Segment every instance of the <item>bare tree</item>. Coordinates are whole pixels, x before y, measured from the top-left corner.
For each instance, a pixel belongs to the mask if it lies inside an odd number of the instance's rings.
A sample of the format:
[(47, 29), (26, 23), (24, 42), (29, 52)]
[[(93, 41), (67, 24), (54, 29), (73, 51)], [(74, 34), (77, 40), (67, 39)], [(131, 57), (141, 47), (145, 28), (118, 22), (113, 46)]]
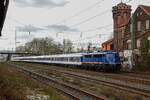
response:
[(55, 54), (62, 53), (62, 45), (59, 43), (53, 42), (55, 41), (51, 38), (36, 38), (34, 39), (30, 42), (28, 42), (24, 45), (26, 46), (23, 46), (17, 47), (17, 52), (28, 52), (40, 55)]

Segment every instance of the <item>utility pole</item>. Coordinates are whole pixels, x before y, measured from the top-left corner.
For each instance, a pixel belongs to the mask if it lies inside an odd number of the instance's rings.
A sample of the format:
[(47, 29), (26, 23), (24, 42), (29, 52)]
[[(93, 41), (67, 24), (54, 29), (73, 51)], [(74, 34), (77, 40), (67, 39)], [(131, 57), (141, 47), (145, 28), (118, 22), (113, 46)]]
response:
[[(81, 43), (80, 42), (81, 52), (83, 52), (83, 44)], [(80, 40), (82, 40), (83, 33), (81, 31), (80, 36)]]
[(17, 31), (15, 29), (15, 50), (16, 52), (17, 44), (16, 46), (17, 42), (16, 44), (17, 40)]

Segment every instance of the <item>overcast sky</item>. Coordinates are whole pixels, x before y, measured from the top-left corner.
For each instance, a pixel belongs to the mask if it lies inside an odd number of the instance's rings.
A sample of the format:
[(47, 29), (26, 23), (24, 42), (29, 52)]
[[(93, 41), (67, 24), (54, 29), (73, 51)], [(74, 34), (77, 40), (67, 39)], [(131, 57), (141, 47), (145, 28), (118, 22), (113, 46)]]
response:
[[(101, 43), (112, 37), (112, 21), (113, 23), (112, 14), (112, 6), (114, 6), (121, 2), (121, 0), (14, 0), (10, 0), (10, 3), (5, 23), (4, 28), (2, 33), (2, 37), (0, 37), (0, 50), (7, 50), (7, 49), (11, 50), (15, 48), (15, 34), (16, 32), (17, 45), (23, 45), (25, 42), (30, 41), (34, 38), (39, 37), (39, 38), (46, 37), (52, 37), (55, 41), (62, 42), (63, 39), (69, 39), (73, 42), (76, 47), (80, 47), (81, 45), (86, 46), (85, 44), (89, 42), (91, 42), (96, 45), (100, 47)], [(144, 5), (149, 5), (150, 7), (150, 0), (133, 0), (126, 4), (128, 4), (132, 6), (132, 12), (133, 12), (137, 6), (141, 4)], [(127, 2), (130, 0), (122, 0), (123, 2)]]

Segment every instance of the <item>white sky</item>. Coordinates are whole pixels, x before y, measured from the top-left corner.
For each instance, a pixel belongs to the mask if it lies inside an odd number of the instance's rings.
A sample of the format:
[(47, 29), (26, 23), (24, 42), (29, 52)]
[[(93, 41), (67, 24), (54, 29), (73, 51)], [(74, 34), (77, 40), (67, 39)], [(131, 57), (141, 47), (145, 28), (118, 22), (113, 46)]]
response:
[[(42, 2), (43, 3), (39, 4), (37, 3), (33, 5), (28, 5), (27, 3), (23, 3), (23, 2), (28, 1), (35, 1), (33, 0), (10, 0), (10, 3), (4, 27), (2, 33), (2, 37), (0, 37), (0, 50), (14, 50), (15, 48), (15, 31), (16, 29), (17, 45), (21, 45), (28, 41), (31, 41), (33, 38), (38, 37), (51, 37), (56, 41), (62, 42), (63, 39), (69, 39), (74, 42), (76, 47), (80, 47), (81, 45), (86, 46), (84, 43), (92, 42), (93, 44), (97, 44), (97, 46), (100, 46), (102, 42), (106, 41), (107, 39), (111, 38), (112, 34), (112, 28), (113, 26), (111, 25), (113, 21), (112, 16), (112, 11), (111, 13), (112, 6), (114, 6), (118, 4), (121, 0), (48, 0), (52, 2), (48, 3), (50, 4)], [(137, 6), (141, 4), (144, 5), (149, 5), (150, 7), (150, 0), (133, 0), (130, 2), (126, 4), (128, 4), (132, 6), (132, 11), (134, 11)], [(79, 14), (74, 17), (70, 17), (85, 9), (89, 8), (90, 6), (91, 8)], [(110, 25), (110, 26), (108, 27), (95, 30), (96, 28), (101, 27), (106, 25)], [(69, 31), (64, 32), (62, 26), (68, 26), (64, 28)], [(28, 30), (32, 31), (31, 32), (29, 36), (29, 32), (25, 32), (27, 29)], [(122, 0), (123, 2), (127, 2), (130, 0)], [(41, 1), (49, 1), (47, 0), (38, 0)], [(58, 4), (63, 4), (64, 2), (64, 5), (55, 5)], [(99, 13), (99, 16), (95, 17), (92, 16), (98, 15)], [(102, 13), (107, 11), (107, 13), (102, 14)], [(45, 27), (49, 25), (49, 28)], [(26, 27), (23, 30), (22, 27)], [(42, 28), (44, 30), (38, 30)], [(92, 20), (87, 20), (90, 18)], [(81, 35), (81, 31), (82, 33), (82, 38)], [(22, 4), (20, 3), (18, 2), (22, 2)], [(58, 33), (58, 35), (55, 34)], [(20, 31), (18, 28), (19, 27)]]

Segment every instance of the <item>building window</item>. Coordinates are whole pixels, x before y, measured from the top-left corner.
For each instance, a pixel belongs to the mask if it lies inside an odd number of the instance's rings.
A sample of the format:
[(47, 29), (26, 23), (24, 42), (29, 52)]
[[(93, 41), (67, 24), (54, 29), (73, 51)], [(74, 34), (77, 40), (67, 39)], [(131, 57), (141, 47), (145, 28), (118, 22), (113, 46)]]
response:
[(130, 24), (130, 32), (132, 32), (132, 24)]
[(138, 21), (137, 24), (137, 31), (141, 31), (141, 21)]
[(141, 15), (144, 13), (140, 12), (140, 16)]
[(140, 48), (141, 46), (141, 40), (139, 38), (137, 41), (137, 48)]
[(148, 38), (149, 46), (150, 48), (150, 35)]
[(149, 29), (150, 25), (150, 20), (146, 20), (146, 29)]
[(129, 49), (131, 49), (132, 48), (131, 41), (132, 40), (127, 40), (128, 48)]
[(133, 48), (132, 47), (131, 43), (128, 43), (128, 48), (129, 50)]
[(139, 13), (137, 13), (137, 16), (139, 16)]

